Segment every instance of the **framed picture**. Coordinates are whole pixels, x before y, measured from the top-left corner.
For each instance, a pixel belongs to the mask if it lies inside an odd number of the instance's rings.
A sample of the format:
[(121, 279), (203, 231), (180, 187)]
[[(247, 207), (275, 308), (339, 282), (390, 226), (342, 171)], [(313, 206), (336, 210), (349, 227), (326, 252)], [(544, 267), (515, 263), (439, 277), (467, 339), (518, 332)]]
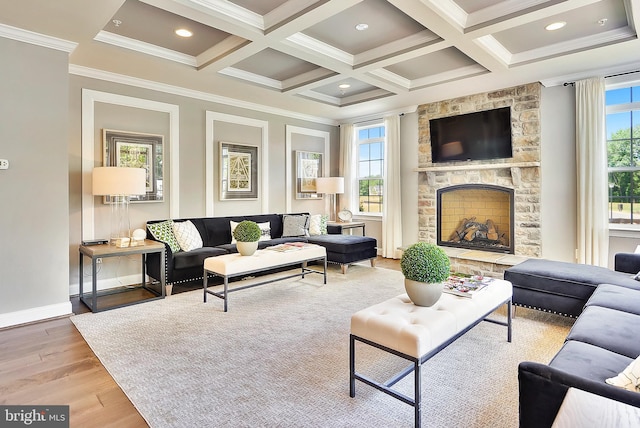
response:
[[(146, 172), (146, 195), (135, 195), (130, 197), (130, 202), (154, 202), (163, 201), (163, 135), (147, 134), (103, 129), (104, 155), (103, 166), (110, 166), (144, 168)], [(110, 197), (105, 195), (105, 203), (110, 203)]]
[(318, 177), (322, 177), (323, 165), (323, 156), (321, 153), (302, 151), (296, 151), (296, 199), (318, 199), (323, 196), (317, 193), (316, 180)]
[(258, 179), (258, 147), (254, 146), (225, 142), (220, 142), (220, 200), (226, 200), (257, 199), (259, 186)]

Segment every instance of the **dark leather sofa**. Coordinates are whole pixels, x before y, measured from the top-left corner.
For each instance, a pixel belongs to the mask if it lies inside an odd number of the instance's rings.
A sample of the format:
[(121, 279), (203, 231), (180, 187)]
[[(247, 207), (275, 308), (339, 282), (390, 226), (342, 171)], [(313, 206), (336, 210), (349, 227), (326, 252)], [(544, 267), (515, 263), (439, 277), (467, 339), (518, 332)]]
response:
[[(640, 355), (640, 283), (632, 278), (640, 269), (640, 254), (620, 253), (615, 256), (615, 271), (576, 264), (560, 265), (557, 281), (552, 290), (548, 285), (539, 297), (527, 292), (521, 296), (528, 305), (565, 311), (567, 302), (571, 302), (572, 309), (581, 298), (586, 298), (577, 319), (560, 350), (548, 364), (532, 362), (521, 362), (518, 368), (519, 390), (520, 428), (551, 427), (569, 387), (573, 387), (636, 407), (640, 407), (640, 394), (605, 383), (606, 379), (615, 377)], [(523, 268), (543, 267), (538, 283), (545, 282), (549, 285), (552, 281), (552, 268), (557, 262), (530, 263)], [(504, 275), (507, 280), (523, 280), (525, 270), (521, 267), (515, 270), (518, 275)], [(592, 285), (584, 283), (586, 275), (592, 283), (604, 278), (611, 282)], [(532, 288), (537, 284), (533, 276), (528, 276), (526, 284)], [(580, 292), (572, 292), (572, 288), (579, 288)], [(569, 274), (575, 272), (574, 278)]]
[[(318, 235), (306, 237), (283, 237), (283, 214), (260, 214), (256, 215), (175, 219), (174, 222), (191, 221), (199, 232), (203, 242), (203, 248), (188, 251), (172, 252), (170, 246), (165, 244), (166, 255), (165, 272), (166, 284), (170, 286), (177, 284), (201, 280), (203, 276), (203, 265), (206, 258), (237, 252), (236, 245), (230, 243), (232, 239), (230, 221), (238, 222), (249, 220), (259, 223), (270, 222), (272, 240), (259, 241), (258, 249), (287, 242), (308, 242), (324, 246), (327, 251), (327, 261), (344, 266), (354, 262), (369, 259), (374, 260), (377, 256), (377, 242), (374, 238), (336, 234)], [(156, 279), (160, 279), (160, 270), (162, 265), (159, 254), (150, 254), (147, 258), (146, 266), (148, 275)], [(162, 222), (167, 220), (150, 220), (146, 225)], [(147, 227), (147, 239), (155, 239)], [(297, 213), (289, 215), (299, 215), (308, 213)]]

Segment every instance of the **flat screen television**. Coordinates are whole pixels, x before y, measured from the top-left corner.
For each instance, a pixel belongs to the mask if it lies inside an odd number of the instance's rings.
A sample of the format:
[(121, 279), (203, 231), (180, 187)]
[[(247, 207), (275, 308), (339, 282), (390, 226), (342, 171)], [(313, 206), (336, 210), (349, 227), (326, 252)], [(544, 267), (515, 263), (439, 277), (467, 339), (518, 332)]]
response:
[(429, 120), (432, 154), (432, 162), (436, 163), (441, 162), (477, 160), (508, 158), (512, 157), (511, 110), (510, 106), (496, 109), (465, 114)]

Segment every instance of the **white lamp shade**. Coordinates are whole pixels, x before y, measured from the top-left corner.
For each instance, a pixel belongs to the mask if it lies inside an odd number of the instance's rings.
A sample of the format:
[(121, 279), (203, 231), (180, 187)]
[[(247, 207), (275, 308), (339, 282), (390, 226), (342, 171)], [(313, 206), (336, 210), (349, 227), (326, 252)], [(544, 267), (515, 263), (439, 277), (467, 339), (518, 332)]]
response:
[(141, 195), (146, 194), (146, 170), (142, 168), (108, 167), (97, 167), (93, 169), (93, 175), (92, 179), (93, 183), (92, 190), (92, 195)]
[(316, 179), (316, 189), (317, 193), (328, 194), (340, 194), (344, 193), (344, 177), (320, 177)]

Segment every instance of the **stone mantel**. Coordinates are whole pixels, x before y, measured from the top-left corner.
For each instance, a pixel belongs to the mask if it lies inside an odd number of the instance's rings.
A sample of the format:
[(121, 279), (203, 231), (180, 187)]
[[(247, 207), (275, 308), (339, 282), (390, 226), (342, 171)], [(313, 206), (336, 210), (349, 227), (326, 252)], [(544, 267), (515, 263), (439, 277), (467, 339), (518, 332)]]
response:
[(539, 167), (541, 162), (511, 162), (513, 163), (489, 164), (475, 164), (453, 165), (431, 166), (418, 168), (414, 168), (414, 172), (430, 172), (453, 171), (478, 170), (501, 169), (518, 168)]

